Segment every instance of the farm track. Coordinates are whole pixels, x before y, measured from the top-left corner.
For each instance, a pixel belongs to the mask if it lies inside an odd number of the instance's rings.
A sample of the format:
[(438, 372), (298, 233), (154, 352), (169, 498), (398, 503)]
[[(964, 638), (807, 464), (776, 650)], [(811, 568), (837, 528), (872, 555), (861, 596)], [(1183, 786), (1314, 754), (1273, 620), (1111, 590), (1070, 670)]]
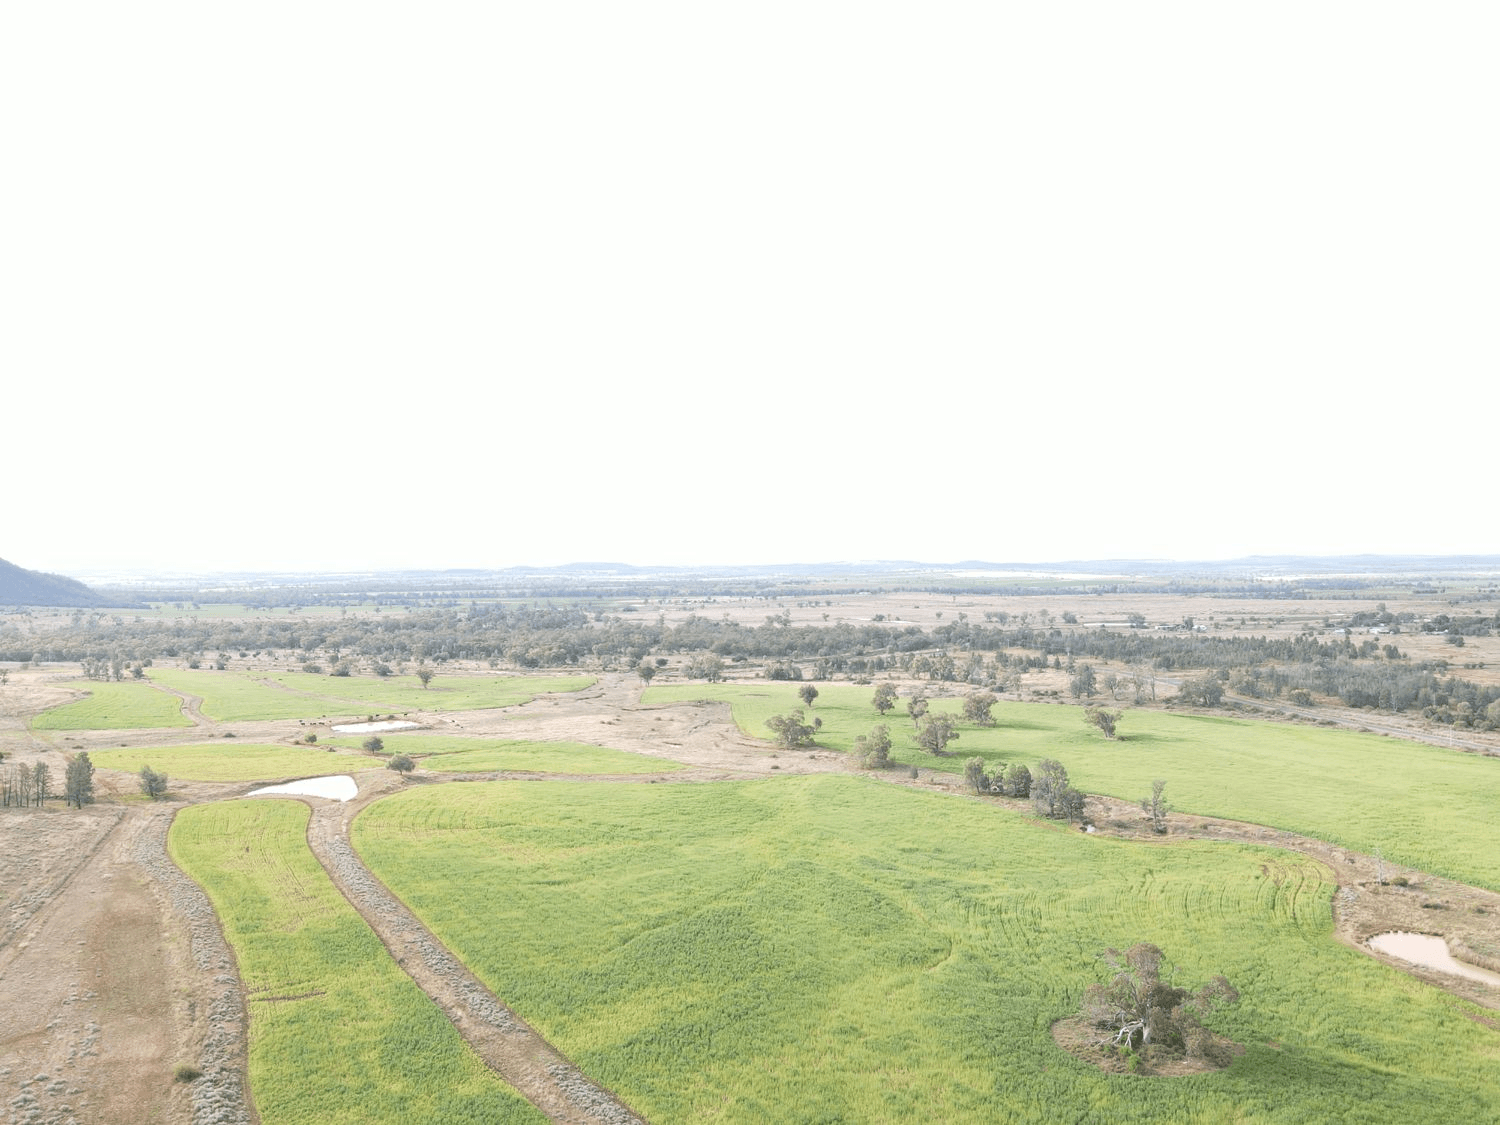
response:
[(177, 697), (182, 700), (182, 713), (193, 722), (196, 727), (212, 727), (216, 724), (202, 713), (201, 709), (203, 698), (160, 684), (153, 684), (157, 688)]
[(348, 842), (348, 826), (353, 813), (371, 798), (363, 796), (347, 806), (326, 804), (314, 809), (307, 832), (310, 848), (344, 896), (372, 928), (396, 962), (445, 1013), (480, 1058), (554, 1122), (582, 1125), (644, 1125), (642, 1120), (612, 1094), (589, 1080), (580, 1070), (491, 993), (364, 865)]

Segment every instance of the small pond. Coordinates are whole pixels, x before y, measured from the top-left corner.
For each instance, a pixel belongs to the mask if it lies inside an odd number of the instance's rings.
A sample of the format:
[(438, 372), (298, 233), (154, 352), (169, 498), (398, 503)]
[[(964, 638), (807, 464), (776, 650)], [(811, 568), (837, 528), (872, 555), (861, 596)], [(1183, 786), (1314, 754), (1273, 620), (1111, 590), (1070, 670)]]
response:
[(1500, 987), (1500, 975), (1459, 961), (1453, 957), (1443, 938), (1408, 932), (1391, 932), (1372, 936), (1367, 944), (1376, 950), (1420, 966), (1482, 982)]
[(348, 801), (357, 795), (358, 789), (354, 779), (346, 774), (302, 779), (255, 789), (249, 795), (313, 796), (340, 801)]

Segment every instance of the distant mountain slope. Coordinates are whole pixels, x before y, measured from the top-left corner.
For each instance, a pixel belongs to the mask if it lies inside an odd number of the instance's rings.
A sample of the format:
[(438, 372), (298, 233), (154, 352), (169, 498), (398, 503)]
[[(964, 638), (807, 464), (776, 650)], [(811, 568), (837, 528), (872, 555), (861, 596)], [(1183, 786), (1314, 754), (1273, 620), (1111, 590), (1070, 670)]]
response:
[(102, 607), (117, 607), (123, 604), (120, 600), (105, 597), (78, 580), (58, 575), (26, 570), (0, 558), (0, 605), (26, 605), (87, 608)]

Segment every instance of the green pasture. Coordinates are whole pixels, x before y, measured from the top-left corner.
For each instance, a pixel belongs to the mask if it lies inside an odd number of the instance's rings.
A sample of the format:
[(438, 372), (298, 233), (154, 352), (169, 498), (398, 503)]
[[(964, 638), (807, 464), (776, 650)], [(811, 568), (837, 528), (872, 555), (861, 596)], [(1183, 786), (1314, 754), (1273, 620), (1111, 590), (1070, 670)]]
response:
[[(1478, 1010), (1339, 944), (1331, 937), (1330, 884), (1319, 864), (1287, 852), (1204, 841), (1147, 843), (1088, 836), (973, 800), (884, 785), (864, 777), (818, 776), (694, 786), (503, 782), (409, 790), (373, 804), (354, 821), (354, 842), (365, 860), (490, 987), (584, 1069), (654, 1122), (974, 1122), (1369, 1123), (1484, 1120), (1500, 1102), (1500, 1033), (1477, 1022)], [(1226, 1071), (1182, 1080), (1104, 1075), (1054, 1046), (1050, 1024), (1075, 1012), (1085, 984), (1103, 977), (1100, 951), (1145, 940), (1161, 945), (1191, 984), (1223, 971), (1244, 999), (1210, 1023), (1246, 1049)]]
[(83, 689), (89, 693), (83, 698), (51, 708), (35, 716), (30, 723), (33, 730), (96, 730), (173, 728), (191, 726), (193, 722), (182, 713), (182, 699), (147, 682), (133, 681), (115, 682), (89, 682)]
[[(996, 704), (994, 728), (962, 722), (946, 757), (936, 758), (917, 747), (904, 696), (883, 720), (870, 704), (873, 686), (819, 685), (820, 693), (807, 715), (822, 717), (819, 745), (851, 751), (855, 738), (882, 720), (892, 732), (894, 761), (960, 774), (968, 757), (983, 757), (991, 774), (1015, 761), (1033, 767), (1044, 756), (1063, 761), (1074, 784), (1085, 791), (1134, 800), (1149, 793), (1153, 779), (1167, 780), (1166, 796), (1176, 810), (1198, 816), (1246, 820), (1321, 838), (1369, 854), (1378, 849), (1392, 862), (1500, 891), (1500, 761), (1371, 734), (1259, 721), (1126, 708), (1114, 742), (1083, 722), (1083, 707), (1009, 702)], [(764, 719), (802, 705), (795, 684), (768, 683), (751, 685), (670, 685), (648, 689), (646, 703), (712, 698), (731, 702), (737, 724), (751, 736), (770, 739)], [(961, 715), (962, 698), (933, 699), (932, 711)]]
[(96, 768), (138, 773), (142, 766), (148, 766), (174, 780), (229, 782), (261, 780), (268, 781), (349, 773), (357, 770), (381, 767), (383, 763), (367, 755), (305, 746), (245, 743), (227, 740), (218, 744), (109, 749), (90, 752), (90, 759)]
[(342, 677), (295, 672), (264, 675), (246, 672), (152, 668), (150, 679), (202, 699), (201, 709), (205, 715), (220, 721), (243, 721), (300, 718), (345, 718), (358, 714), (503, 708), (528, 701), (543, 693), (579, 691), (595, 682), (592, 676), (436, 676), (425, 690), (415, 676), (369, 677)]
[[(680, 763), (593, 745), (571, 742), (497, 740), (437, 734), (406, 734), (381, 735), (384, 753), (408, 755), (424, 769), (442, 772), (519, 771), (585, 775), (623, 775), (657, 773), (684, 769)], [(362, 737), (339, 735), (318, 744), (359, 748)]]
[(172, 858), (206, 890), (235, 953), (249, 1013), (249, 1082), (260, 1120), (281, 1125), (389, 1122), (500, 1123), (546, 1120), (474, 1055), (439, 1008), (397, 967), (380, 941), (336, 889), (305, 843), (309, 809), (300, 802), (259, 799), (193, 806), (178, 813), (168, 838)]

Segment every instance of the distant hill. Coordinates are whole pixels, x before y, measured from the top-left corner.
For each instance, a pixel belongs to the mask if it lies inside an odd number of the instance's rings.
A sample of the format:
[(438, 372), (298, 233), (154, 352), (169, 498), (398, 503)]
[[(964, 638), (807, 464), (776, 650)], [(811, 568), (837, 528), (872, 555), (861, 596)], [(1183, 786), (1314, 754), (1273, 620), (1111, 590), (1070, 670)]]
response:
[(134, 607), (136, 603), (129, 603), (102, 595), (78, 580), (58, 575), (26, 570), (0, 558), (0, 605), (26, 605), (79, 608)]

